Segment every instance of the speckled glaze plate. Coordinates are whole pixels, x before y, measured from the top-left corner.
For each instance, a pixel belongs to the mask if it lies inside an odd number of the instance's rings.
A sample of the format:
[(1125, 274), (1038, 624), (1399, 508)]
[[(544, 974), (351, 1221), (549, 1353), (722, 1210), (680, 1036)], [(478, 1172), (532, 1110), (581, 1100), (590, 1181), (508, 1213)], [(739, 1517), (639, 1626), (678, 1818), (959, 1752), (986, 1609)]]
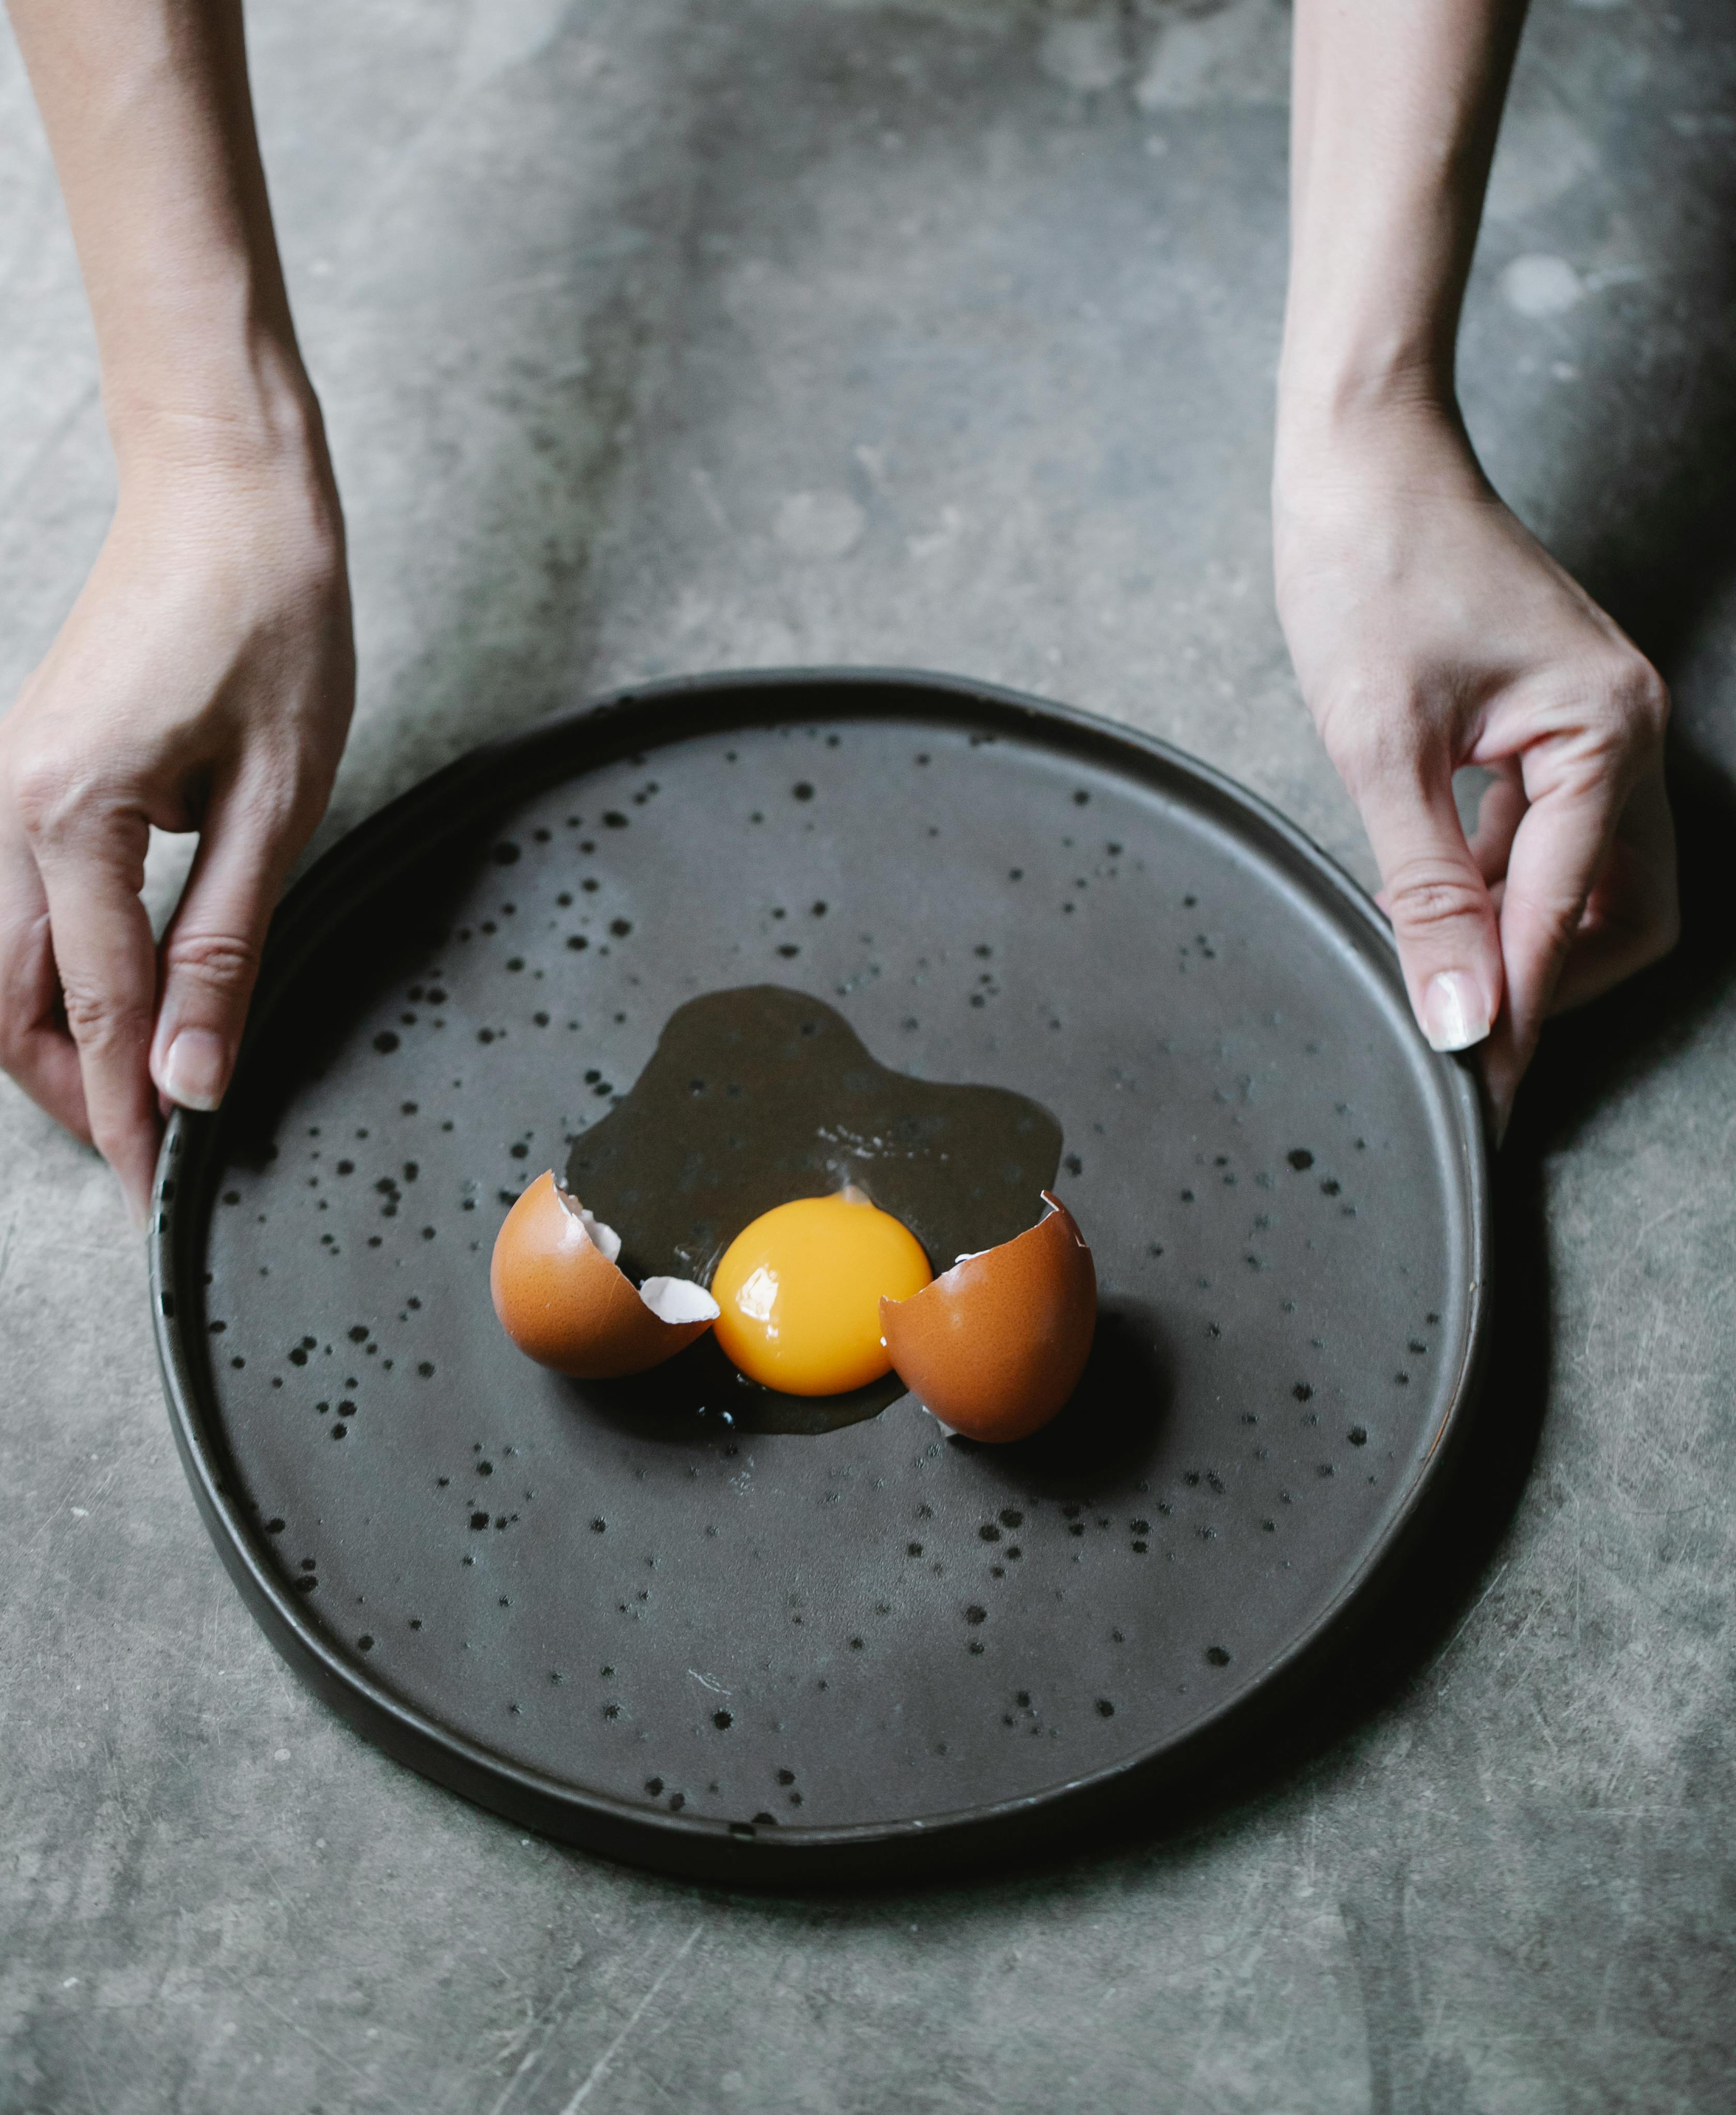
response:
[[(1471, 1404), (1486, 1333), (1490, 1219), (1484, 1134), (1470, 1074), (1422, 1043), (1373, 908), (1299, 833), (1230, 782), (1155, 741), (1008, 692), (894, 672), (795, 672), (686, 680), (621, 697), (479, 750), (413, 790), (335, 846), (283, 906), (236, 1083), (217, 1117), (176, 1116), (164, 1144), (153, 1236), (153, 1304), (173, 1426), (203, 1517), (246, 1602), (290, 1665), (369, 1739), (431, 1778), (545, 1833), (694, 1877), (754, 1881), (865, 1880), (1013, 1856), (1161, 1795), (1268, 1736), (1396, 1567), (1435, 1498)], [(826, 1004), (880, 1063), (920, 1080), (1007, 1088), (1053, 1113), (1062, 1136), (1056, 1185), (1092, 1242), (1103, 1300), (1097, 1350), (1079, 1396), (1049, 1435), (1015, 1450), (950, 1441), (909, 1396), (833, 1429), (767, 1429), (738, 1404), (585, 1387), (532, 1367), (498, 1330), (487, 1282), (494, 1231), (524, 1182), (567, 1156), (644, 1072), (671, 1014), (703, 993), (763, 984)]]

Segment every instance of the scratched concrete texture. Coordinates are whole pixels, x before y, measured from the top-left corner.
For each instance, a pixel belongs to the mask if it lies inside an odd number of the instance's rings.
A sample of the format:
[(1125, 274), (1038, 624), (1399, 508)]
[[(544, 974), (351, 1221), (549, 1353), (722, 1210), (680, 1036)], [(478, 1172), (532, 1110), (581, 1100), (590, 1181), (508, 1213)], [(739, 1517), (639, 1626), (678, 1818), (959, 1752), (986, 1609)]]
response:
[[(1502, 489), (1659, 657), (1674, 685), (1691, 925), (1677, 961), (1554, 1035), (1505, 1157), (1507, 1333), (1489, 1441), (1439, 1557), (1359, 1685), (1244, 1780), (1045, 1870), (865, 1899), (739, 1897), (648, 1877), (526, 1837), (387, 1762), (302, 1693), (246, 1615), (205, 1540), (173, 1453), (153, 1360), (141, 1259), (99, 1165), (0, 1089), (0, 2109), (44, 2115), (418, 2110), (418, 2115), (1102, 2109), (1514, 2115), (1736, 2106), (1736, 1764), (1733, 1764), (1736, 1007), (1730, 979), (1736, 568), (1729, 471), (1736, 457), (1736, 40), (1721, 1), (1540, 0), (1523, 51), (1466, 319), (1463, 382), (1473, 431)], [(1284, 268), (1288, 17), (1276, 0), (1129, 0), (1119, 7), (969, 0), (262, 0), (250, 10), (258, 102), (290, 277), (350, 510), (364, 674), (357, 727), (323, 842), (469, 743), (626, 680), (716, 666), (844, 661), (931, 665), (1037, 690), (1163, 733), (1273, 798), (1366, 879), (1358, 829), (1300, 710), (1271, 601), (1264, 500)], [(53, 635), (103, 534), (112, 484), (76, 266), (21, 67), (0, 44), (0, 692), (9, 696)], [(153, 853), (152, 901), (172, 894), (186, 846)]]

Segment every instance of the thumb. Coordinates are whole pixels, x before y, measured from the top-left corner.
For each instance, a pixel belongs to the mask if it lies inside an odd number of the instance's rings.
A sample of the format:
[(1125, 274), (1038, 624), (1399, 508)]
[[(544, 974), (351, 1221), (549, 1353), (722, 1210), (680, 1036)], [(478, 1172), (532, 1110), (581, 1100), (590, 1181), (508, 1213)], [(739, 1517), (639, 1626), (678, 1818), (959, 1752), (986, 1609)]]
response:
[(1450, 764), (1444, 755), (1383, 767), (1354, 787), (1384, 885), (1381, 899), (1391, 922), (1413, 1010), (1431, 1048), (1443, 1052), (1466, 1049), (1485, 1040), (1500, 1007), (1504, 984), (1499, 922), (1489, 889), (1466, 839), (1453, 799)]
[(262, 819), (256, 805), (233, 789), (213, 799), (205, 814), (199, 845), (187, 884), (162, 944), (161, 998), (152, 1046), (151, 1075), (167, 1099), (186, 1108), (209, 1111), (218, 1107), (233, 1070), (273, 911), (293, 847), (282, 827)]

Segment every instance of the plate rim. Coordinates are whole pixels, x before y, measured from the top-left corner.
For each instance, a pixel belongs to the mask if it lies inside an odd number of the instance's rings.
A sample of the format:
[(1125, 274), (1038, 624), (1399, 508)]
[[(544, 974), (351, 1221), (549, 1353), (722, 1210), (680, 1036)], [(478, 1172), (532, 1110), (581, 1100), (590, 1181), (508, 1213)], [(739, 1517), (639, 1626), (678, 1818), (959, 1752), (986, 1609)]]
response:
[[(1401, 1012), (1457, 1136), (1469, 1279), (1459, 1366), (1438, 1427), (1385, 1525), (1314, 1620), (1184, 1732), (1083, 1774), (999, 1801), (887, 1821), (771, 1826), (665, 1811), (529, 1768), (433, 1718), (341, 1653), (271, 1569), (225, 1482), (220, 1449), (201, 1406), (201, 1374), (182, 1270), (205, 1222), (197, 1178), (220, 1131), (221, 1113), (173, 1112), (158, 1158), (149, 1235), (149, 1298), (159, 1369), (176, 1447), (206, 1530), (250, 1611), (292, 1672), (376, 1746), (473, 1802), (559, 1839), (685, 1877), (782, 1883), (884, 1878), (919, 1846), (927, 1865), (980, 1864), (1035, 1834), (1084, 1830), (1147, 1787), (1185, 1780), (1230, 1745), (1242, 1723), (1275, 1713), (1344, 1642), (1382, 1575), (1399, 1568), (1438, 1505), (1480, 1393), (1491, 1330), (1493, 1243), (1492, 1170), (1486, 1111), (1469, 1062), (1431, 1051), (1405, 1005)], [(1244, 841), (1262, 832), (1310, 876), (1316, 896), (1348, 917), (1391, 984), (1399, 975), (1390, 927), (1354, 878), (1271, 803), (1212, 765), (1145, 730), (1008, 687), (923, 669), (870, 665), (732, 670), (631, 684), (478, 745), (407, 787), (341, 835), (294, 882), (275, 912), (242, 1050), (262, 1031), (275, 997), (330, 932), (333, 900), (359, 868), (375, 888), (432, 846), (412, 826), (433, 812), (456, 832), (546, 778), (537, 766), (578, 743), (582, 770), (704, 730), (679, 726), (682, 708), (761, 696), (772, 710), (719, 717), (719, 726), (789, 723), (801, 692), (831, 691), (833, 717), (911, 718), (994, 718), (1010, 732), (1068, 736), (1102, 760), (1188, 781)]]

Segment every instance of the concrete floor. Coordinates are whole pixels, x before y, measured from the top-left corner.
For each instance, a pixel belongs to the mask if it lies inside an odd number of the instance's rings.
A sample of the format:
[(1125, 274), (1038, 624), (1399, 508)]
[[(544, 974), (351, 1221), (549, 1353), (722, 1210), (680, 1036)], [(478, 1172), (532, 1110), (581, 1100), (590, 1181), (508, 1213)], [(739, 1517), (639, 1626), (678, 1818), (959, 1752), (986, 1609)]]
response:
[[(818, 2111), (908, 2110), (1707, 2111), (1736, 2105), (1736, 1767), (1731, 1750), (1736, 1469), (1732, 940), (1736, 406), (1736, 42), (1722, 1), (1540, 0), (1523, 56), (1468, 309), (1464, 377), (1472, 425), (1497, 482), (1660, 658), (1676, 689), (1691, 927), (1676, 962), (1555, 1035), (1507, 1154), (1508, 1369), (1456, 1566), (1344, 1708), (1240, 1793), (1047, 1872), (891, 1899), (727, 1899), (529, 1841), (383, 1760), (294, 1686), (222, 1576), (184, 1487), (158, 1392), (140, 1254), (100, 1167), (0, 1089), (0, 2108), (27, 2111)], [(1264, 500), (1283, 268), (1287, 18), (1276, 0), (1074, 8), (977, 0), (261, 0), (251, 11), (258, 99), (290, 275), (350, 513), (364, 676), (358, 727), (322, 842), (479, 737), (630, 678), (730, 664), (841, 661), (926, 663), (1035, 689), (1162, 732), (1271, 796), (1366, 878), (1360, 835), (1299, 705), (1270, 599)], [(102, 534), (112, 484), (83, 305), (53, 182), (15, 54), (0, 46), (0, 692), (9, 695), (50, 639)]]

